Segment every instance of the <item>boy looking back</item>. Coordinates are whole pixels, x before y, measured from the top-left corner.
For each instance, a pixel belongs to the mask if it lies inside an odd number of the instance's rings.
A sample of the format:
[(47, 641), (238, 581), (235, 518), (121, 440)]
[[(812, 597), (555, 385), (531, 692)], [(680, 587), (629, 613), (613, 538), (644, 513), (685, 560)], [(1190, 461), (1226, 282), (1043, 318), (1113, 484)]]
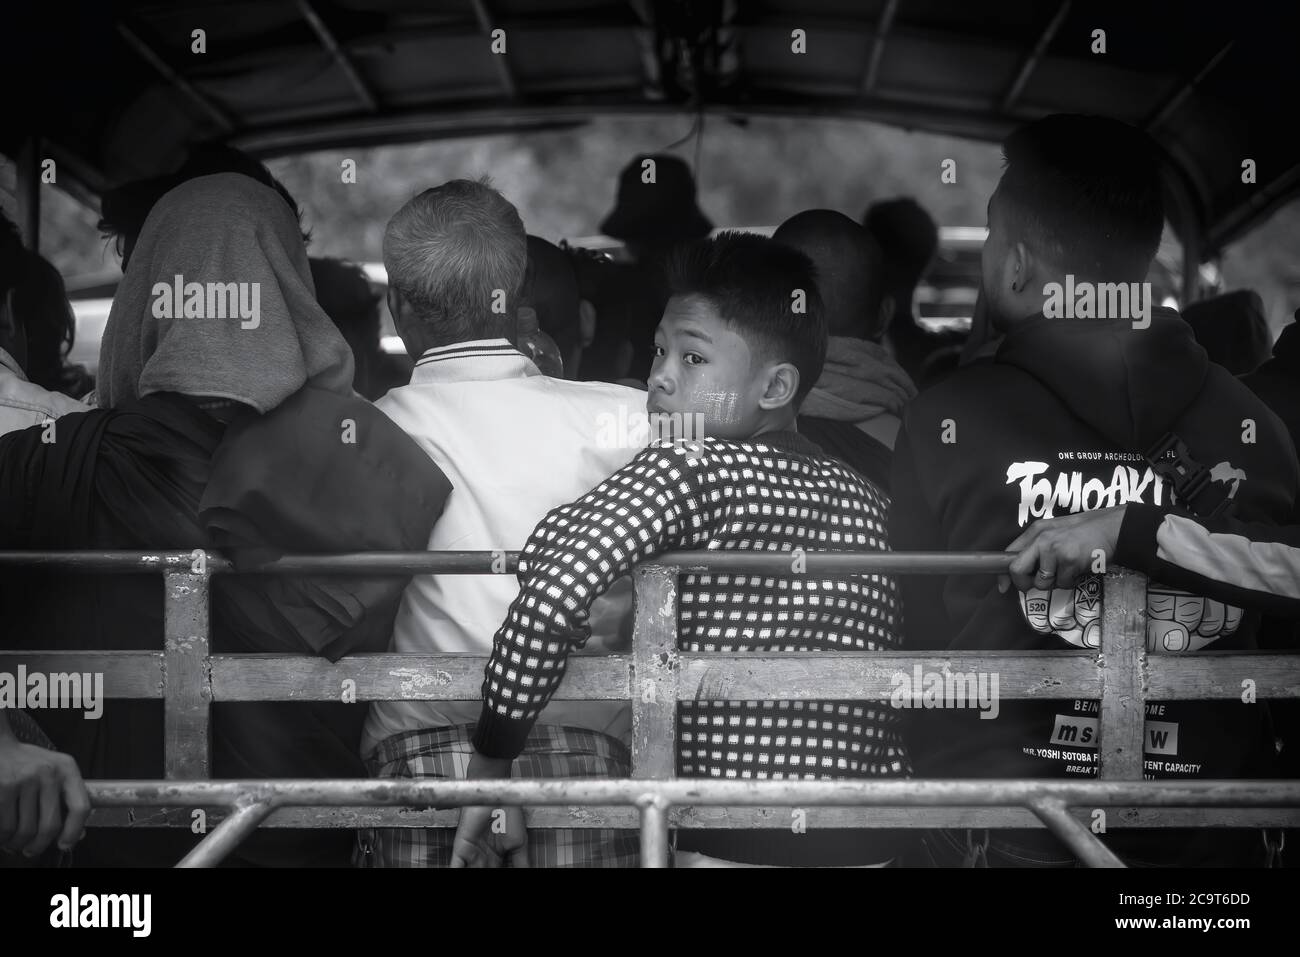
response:
[[(886, 550), (886, 496), (794, 431), (798, 405), (819, 377), (827, 347), (826, 325), (811, 262), (801, 253), (759, 236), (733, 232), (678, 248), (667, 267), (671, 296), (657, 331), (646, 409), (675, 423), (692, 423), (693, 442), (660, 439), (581, 499), (551, 511), (530, 536), (519, 561), (520, 591), (498, 631), (485, 676), (483, 709), (475, 732), (470, 777), (505, 777), (535, 719), (563, 679), (567, 657), (588, 639), (587, 612), (594, 599), (636, 564), (675, 549), (789, 551)], [(905, 775), (911, 771), (898, 732), (898, 717), (883, 702), (695, 701), (679, 706), (678, 774), (728, 779), (839, 779)], [(871, 650), (897, 648), (898, 597), (893, 580), (876, 574), (843, 579), (716, 574), (684, 575), (679, 598), (679, 644), (685, 652)], [(734, 832), (697, 837), (696, 849), (746, 863), (879, 863), (893, 856), (892, 847), (826, 836)], [(456, 840), (452, 866), (489, 866), (505, 856), (524, 864), (524, 830), (519, 809), (508, 809), (507, 834), (487, 834), (491, 808), (465, 808)], [(826, 860), (813, 845), (840, 850), (840, 860)]]

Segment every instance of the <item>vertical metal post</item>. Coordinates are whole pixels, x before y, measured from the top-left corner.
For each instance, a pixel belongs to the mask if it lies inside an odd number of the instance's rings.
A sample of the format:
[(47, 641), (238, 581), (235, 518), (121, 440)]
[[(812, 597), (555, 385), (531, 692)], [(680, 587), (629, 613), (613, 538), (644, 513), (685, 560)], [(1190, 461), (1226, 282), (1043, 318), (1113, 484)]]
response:
[(1104, 579), (1101, 649), (1102, 691), (1100, 714), (1099, 777), (1108, 780), (1142, 780), (1146, 678), (1146, 576), (1123, 569), (1114, 569)]
[(165, 572), (164, 691), (164, 774), (168, 780), (204, 780), (210, 778), (211, 749), (210, 728), (211, 691), (209, 653), (209, 576), (205, 567), (203, 573)]
[(668, 843), (668, 805), (659, 798), (649, 797), (640, 802), (640, 843), (641, 859), (640, 863), (642, 868), (666, 868), (668, 864), (669, 847)]
[(32, 135), (24, 138), (16, 157), (16, 191), (18, 224), (25, 247), (34, 252), (39, 252), (40, 232), (40, 186), (41, 142), (38, 136)]
[(679, 671), (677, 644), (677, 569), (648, 564), (634, 569), (635, 603), (633, 646), (632, 715), (633, 721), (632, 757), (634, 778), (667, 779), (675, 778), (676, 725)]

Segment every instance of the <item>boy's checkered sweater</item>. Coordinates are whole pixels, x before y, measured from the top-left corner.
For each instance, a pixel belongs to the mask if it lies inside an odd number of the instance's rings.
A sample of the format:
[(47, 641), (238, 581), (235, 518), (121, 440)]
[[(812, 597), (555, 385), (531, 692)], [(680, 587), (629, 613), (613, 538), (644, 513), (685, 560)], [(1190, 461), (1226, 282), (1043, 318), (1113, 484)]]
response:
[[(886, 498), (852, 471), (794, 432), (773, 432), (743, 442), (713, 439), (687, 445), (658, 441), (578, 501), (552, 510), (533, 532), (519, 558), (520, 591), (496, 637), (484, 680), (484, 705), (473, 743), (482, 754), (503, 758), (518, 755), (530, 727), (561, 681), (569, 653), (589, 639), (587, 612), (593, 600), (633, 566), (663, 552), (680, 549), (792, 551), (886, 550)], [(906, 774), (911, 771), (899, 735), (899, 716), (883, 702), (690, 702), (680, 705), (679, 774), (690, 777), (761, 778), (840, 778)], [(835, 579), (687, 574), (679, 593), (679, 645), (687, 652), (872, 650), (898, 648), (898, 597), (893, 579), (877, 575)]]

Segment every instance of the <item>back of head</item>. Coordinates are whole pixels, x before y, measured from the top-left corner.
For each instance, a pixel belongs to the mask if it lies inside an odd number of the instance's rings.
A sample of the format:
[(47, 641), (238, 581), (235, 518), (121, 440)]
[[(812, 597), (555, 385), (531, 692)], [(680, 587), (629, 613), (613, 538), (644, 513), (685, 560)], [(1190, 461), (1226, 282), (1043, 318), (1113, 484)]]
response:
[(1181, 314), (1191, 327), (1197, 342), (1207, 351), (1209, 358), (1236, 376), (1252, 372), (1270, 357), (1272, 342), (1262, 299), (1255, 291), (1238, 290), (1191, 304)]
[(461, 179), (421, 192), (392, 217), (384, 235), (383, 256), (391, 289), (400, 296), (398, 308), (392, 310), (404, 337), (411, 333), (423, 339), (419, 351), (438, 345), (488, 338), (511, 338), (514, 332), (515, 300), (522, 284), (527, 262), (525, 231), (516, 208), (486, 182)]
[(529, 235), (527, 239), (527, 269), (521, 297), (536, 313), (538, 328), (555, 342), (563, 356), (568, 357), (581, 340), (580, 297), (577, 277), (571, 257), (557, 246), (537, 236)]
[(354, 352), (359, 350), (375, 352), (379, 345), (380, 319), (377, 299), (362, 268), (354, 264), (335, 258), (311, 257), (309, 261), (317, 301), (348, 341)]
[(934, 219), (912, 198), (898, 198), (871, 204), (864, 216), (864, 226), (881, 248), (884, 293), (894, 298), (896, 314), (910, 311), (913, 291), (933, 259), (938, 247), (938, 230)]
[(0, 212), (0, 305), (4, 305), (4, 313), (0, 320), (0, 347), (12, 353), (32, 382), (54, 392), (63, 388), (64, 360), (75, 338), (75, 317), (67, 297), (63, 278), (54, 266), (38, 254), (24, 247), (16, 226)]
[(99, 405), (113, 408), (154, 392), (223, 397), (267, 413), (306, 384), (350, 396), (354, 365), (347, 344), (315, 299), (308, 259), (295, 216), (276, 191), (242, 175), (226, 173), (188, 180), (167, 193), (152, 207), (115, 296), (100, 350)]
[(1159, 244), (1164, 219), (1159, 170), (1152, 142), (1143, 132), (1119, 121), (1099, 116), (1056, 114), (1025, 125), (1009, 136), (1003, 146), (1006, 167), (996, 192), (1010, 243), (1023, 242), (1038, 258), (1055, 267), (1059, 273), (1099, 281), (1143, 281)]
[[(150, 211), (162, 196), (183, 183), (196, 178), (224, 173), (234, 173), (246, 176), (276, 191), (296, 216), (301, 230), (302, 211), (290, 193), (261, 162), (235, 148), (219, 144), (196, 146), (178, 170), (171, 174), (129, 182), (105, 192), (101, 200), (101, 217), (98, 227), (105, 236), (114, 241), (125, 270), (132, 251)], [(304, 243), (310, 240), (309, 232), (302, 231)]]
[(738, 231), (724, 231), (713, 237), (679, 245), (666, 259), (666, 279), (671, 297), (697, 296), (709, 302), (726, 324), (749, 343), (751, 349), (772, 359), (793, 364), (799, 372), (799, 387), (795, 395), (796, 407), (814, 386), (825, 363), (828, 336), (824, 307), (817, 287), (815, 266), (806, 254), (767, 237)]
[(798, 213), (782, 224), (773, 235), (774, 239), (802, 252), (811, 259), (817, 269), (817, 283), (823, 302), (829, 334), (877, 340), (883, 332), (881, 305), (884, 294), (881, 271), (882, 254), (878, 244), (867, 230), (843, 214), (832, 210), (818, 209)]

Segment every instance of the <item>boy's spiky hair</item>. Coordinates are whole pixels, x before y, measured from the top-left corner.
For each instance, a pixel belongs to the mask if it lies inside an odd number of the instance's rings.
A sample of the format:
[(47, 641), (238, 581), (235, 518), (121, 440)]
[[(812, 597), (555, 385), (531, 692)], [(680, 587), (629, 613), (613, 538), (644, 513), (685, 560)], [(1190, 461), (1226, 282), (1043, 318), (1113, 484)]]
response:
[(805, 254), (767, 237), (738, 231), (724, 231), (713, 237), (680, 244), (666, 260), (666, 282), (671, 296), (698, 296), (709, 302), (729, 325), (766, 357), (792, 363), (801, 375), (795, 399), (796, 407), (813, 387), (821, 373), (826, 355), (828, 334), (822, 301), (817, 287), (815, 266)]

